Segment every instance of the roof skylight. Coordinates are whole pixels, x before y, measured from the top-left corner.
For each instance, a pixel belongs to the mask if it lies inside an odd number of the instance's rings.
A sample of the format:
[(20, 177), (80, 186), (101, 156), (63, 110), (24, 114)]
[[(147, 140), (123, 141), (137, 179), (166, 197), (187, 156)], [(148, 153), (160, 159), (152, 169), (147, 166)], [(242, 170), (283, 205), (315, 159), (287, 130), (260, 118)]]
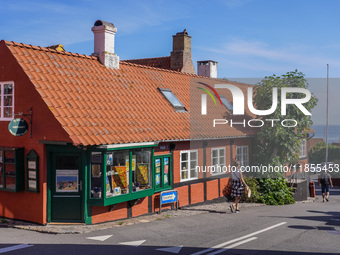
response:
[(163, 95), (170, 103), (173, 106), (176, 111), (186, 111), (185, 107), (184, 106), (179, 100), (173, 93), (170, 89), (159, 88), (159, 90)]
[(221, 100), (223, 105), (232, 113), (233, 109), (233, 106), (232, 105), (224, 96), (220, 95)]

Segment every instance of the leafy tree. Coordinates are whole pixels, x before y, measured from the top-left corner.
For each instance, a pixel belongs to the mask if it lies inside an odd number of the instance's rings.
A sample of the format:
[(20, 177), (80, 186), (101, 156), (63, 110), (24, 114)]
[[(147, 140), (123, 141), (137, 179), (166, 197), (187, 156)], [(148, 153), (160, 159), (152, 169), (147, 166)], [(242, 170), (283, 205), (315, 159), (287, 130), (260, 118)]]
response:
[[(285, 116), (281, 115), (281, 89), (285, 87), (303, 88), (308, 89), (308, 84), (304, 76), (304, 74), (296, 70), (292, 72), (288, 72), (284, 75), (280, 76), (272, 75), (274, 76), (265, 77), (255, 88), (253, 101), (255, 109), (262, 110), (271, 109), (273, 96), (272, 91), (274, 87), (278, 87), (278, 103), (276, 111), (270, 115), (262, 116), (257, 116), (258, 119), (274, 119), (279, 121), (271, 122), (265, 121), (265, 125), (261, 127), (257, 135), (256, 143), (254, 151), (254, 164), (270, 165), (269, 164), (278, 166), (298, 160), (299, 145), (302, 138), (306, 138), (308, 131), (312, 124), (311, 116), (306, 116), (303, 112), (294, 105), (287, 105), (287, 111)], [(292, 119), (297, 121), (297, 127), (283, 127), (280, 122), (286, 119)], [(309, 111), (316, 105), (317, 101), (316, 97), (312, 95), (311, 99), (303, 105)], [(303, 98), (306, 96), (302, 93), (288, 93), (286, 98)], [(295, 123), (289, 122), (290, 123), (285, 125), (292, 125)]]
[[(281, 76), (274, 75), (264, 78), (256, 87), (253, 100), (254, 107), (259, 110), (266, 110), (272, 108), (273, 88), (276, 87), (278, 100), (276, 111), (269, 115), (255, 117), (258, 119), (266, 120), (267, 119), (276, 121), (270, 122), (264, 121), (266, 124), (262, 126), (257, 134), (256, 142), (253, 150), (254, 154), (253, 160), (255, 165), (276, 166), (281, 166), (298, 160), (298, 155), (301, 139), (306, 138), (309, 130), (312, 124), (311, 117), (306, 115), (298, 108), (294, 105), (287, 105), (286, 115), (282, 115), (281, 110), (281, 89), (286, 87), (303, 88), (308, 89), (308, 84), (302, 73), (296, 70)], [(260, 199), (263, 203), (273, 205), (280, 205), (294, 203), (294, 199), (292, 195), (292, 189), (288, 187), (281, 173), (272, 174), (270, 179), (268, 175), (258, 179)], [(310, 100), (303, 105), (309, 112), (316, 105), (317, 101), (316, 97), (312, 96)], [(293, 127), (284, 127), (281, 122), (287, 119), (291, 119), (297, 121), (297, 126)], [(305, 97), (304, 93), (287, 93), (286, 98), (296, 99)], [(293, 123), (285, 124), (292, 125)]]

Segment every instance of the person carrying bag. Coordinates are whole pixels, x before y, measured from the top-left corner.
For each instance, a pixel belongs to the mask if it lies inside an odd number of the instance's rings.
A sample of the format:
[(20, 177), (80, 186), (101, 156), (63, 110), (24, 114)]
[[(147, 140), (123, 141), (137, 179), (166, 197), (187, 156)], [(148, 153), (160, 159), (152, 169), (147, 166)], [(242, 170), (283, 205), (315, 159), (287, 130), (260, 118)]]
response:
[(251, 193), (250, 189), (243, 179), (242, 172), (240, 168), (240, 164), (238, 161), (234, 161), (233, 164), (234, 167), (231, 172), (232, 181), (231, 184), (231, 196), (235, 199), (233, 204), (230, 207), (231, 212), (234, 213), (238, 213), (240, 212), (239, 207), (240, 198), (245, 191), (246, 189), (246, 195), (247, 193), (249, 198), (251, 194)]

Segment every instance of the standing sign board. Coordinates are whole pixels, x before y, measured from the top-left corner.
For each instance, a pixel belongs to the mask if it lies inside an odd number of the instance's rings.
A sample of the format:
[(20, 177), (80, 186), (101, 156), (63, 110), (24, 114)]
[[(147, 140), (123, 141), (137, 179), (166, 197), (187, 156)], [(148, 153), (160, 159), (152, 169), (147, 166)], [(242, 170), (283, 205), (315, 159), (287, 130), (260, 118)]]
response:
[(26, 190), (32, 192), (39, 192), (39, 157), (36, 151), (32, 150), (27, 154), (26, 159), (26, 170), (27, 168), (26, 177), (27, 183)]
[(167, 190), (169, 191), (165, 191), (161, 192), (160, 199), (160, 212), (158, 213), (161, 213), (161, 209), (163, 204), (176, 203), (176, 211), (178, 208), (178, 191), (176, 190)]

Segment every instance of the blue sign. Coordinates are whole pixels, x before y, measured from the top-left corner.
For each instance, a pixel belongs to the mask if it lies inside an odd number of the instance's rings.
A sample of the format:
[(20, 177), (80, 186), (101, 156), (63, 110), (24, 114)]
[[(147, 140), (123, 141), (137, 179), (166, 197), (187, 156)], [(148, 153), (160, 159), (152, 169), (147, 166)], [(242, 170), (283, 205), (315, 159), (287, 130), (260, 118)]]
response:
[(178, 194), (177, 190), (171, 190), (169, 191), (165, 191), (161, 192), (161, 195), (160, 200), (161, 204), (164, 204), (177, 202), (178, 198)]

